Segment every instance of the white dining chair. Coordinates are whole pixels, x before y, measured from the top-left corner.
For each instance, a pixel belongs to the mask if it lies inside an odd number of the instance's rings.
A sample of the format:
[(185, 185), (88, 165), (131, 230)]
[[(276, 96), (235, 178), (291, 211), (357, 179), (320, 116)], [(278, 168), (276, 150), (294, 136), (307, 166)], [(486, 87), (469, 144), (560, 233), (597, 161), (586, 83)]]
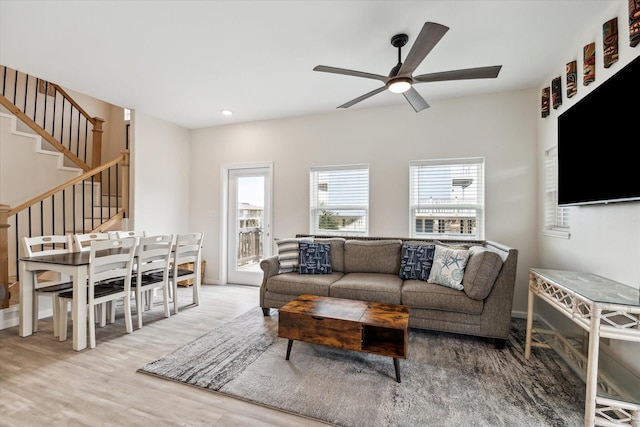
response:
[[(89, 272), (88, 276), (87, 297), (89, 344), (89, 348), (95, 348), (96, 344), (95, 315), (96, 307), (108, 303), (115, 304), (117, 300), (123, 299), (126, 332), (130, 334), (133, 330), (130, 299), (132, 271), (138, 238), (126, 238), (92, 242), (90, 249)], [(66, 340), (67, 336), (68, 304), (73, 302), (73, 289), (62, 292), (58, 295), (60, 320), (60, 341)], [(111, 318), (109, 323), (113, 323), (115, 319)]]
[(79, 233), (73, 234), (74, 243), (76, 252), (82, 252), (90, 250), (91, 242), (96, 241), (110, 240), (110, 234), (106, 233)]
[(138, 328), (142, 328), (143, 324), (142, 315), (146, 308), (150, 309), (153, 304), (153, 295), (155, 290), (161, 290), (163, 301), (165, 318), (170, 316), (169, 303), (169, 274), (170, 270), (174, 236), (171, 234), (167, 235), (159, 235), (139, 238), (138, 244), (136, 249), (135, 270), (135, 276), (131, 285), (135, 295)]
[[(170, 289), (173, 300), (174, 314), (177, 314), (179, 310), (178, 303), (178, 293), (177, 291), (178, 283), (187, 280), (192, 279), (193, 283), (193, 304), (199, 305), (199, 301), (201, 281), (201, 260), (204, 232), (195, 232), (193, 233), (177, 234), (175, 240), (173, 247), (172, 260), (172, 266), (169, 273)], [(193, 265), (193, 269), (189, 268), (184, 268), (185, 264)]]
[(117, 238), (138, 237), (143, 238), (141, 237), (146, 237), (146, 231), (142, 230), (137, 230), (125, 231), (121, 230), (119, 231), (115, 231), (115, 234)]
[[(54, 336), (59, 336), (58, 314), (57, 311), (58, 306), (57, 295), (62, 291), (72, 288), (73, 284), (68, 278), (53, 272), (47, 273), (46, 269), (35, 272), (34, 294), (32, 307), (33, 313), (33, 332), (37, 332), (38, 328), (39, 312), (39, 305), (38, 301), (40, 296), (47, 296), (51, 298)], [(35, 256), (59, 254), (72, 252), (72, 240), (71, 235), (49, 235), (43, 236), (23, 237), (22, 241), (25, 256), (30, 257)]]

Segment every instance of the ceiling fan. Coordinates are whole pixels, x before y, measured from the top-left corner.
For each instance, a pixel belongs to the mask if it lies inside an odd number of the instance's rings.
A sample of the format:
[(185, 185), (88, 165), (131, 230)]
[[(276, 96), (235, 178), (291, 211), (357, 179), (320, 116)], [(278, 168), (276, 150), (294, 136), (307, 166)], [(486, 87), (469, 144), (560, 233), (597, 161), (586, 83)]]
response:
[(384, 86), (367, 93), (339, 106), (338, 108), (348, 108), (362, 101), (387, 89), (394, 93), (402, 93), (409, 103), (417, 113), (430, 106), (412, 85), (429, 82), (489, 78), (496, 78), (501, 70), (502, 65), (455, 70), (425, 74), (415, 76), (411, 75), (450, 28), (436, 23), (426, 22), (420, 32), (403, 64), (401, 57), (401, 48), (408, 42), (408, 36), (404, 34), (394, 35), (391, 39), (391, 44), (398, 49), (398, 63), (391, 70), (388, 76), (320, 65), (313, 68), (314, 71), (333, 73), (373, 79), (383, 82)]

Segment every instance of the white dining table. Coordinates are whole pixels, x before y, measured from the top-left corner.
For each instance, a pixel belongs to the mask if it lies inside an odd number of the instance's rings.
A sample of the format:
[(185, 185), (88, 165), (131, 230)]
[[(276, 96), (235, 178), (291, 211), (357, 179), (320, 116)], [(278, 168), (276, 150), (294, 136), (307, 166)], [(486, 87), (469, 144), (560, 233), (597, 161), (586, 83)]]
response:
[(19, 336), (24, 337), (32, 335), (34, 331), (33, 318), (33, 298), (37, 298), (34, 292), (37, 270), (48, 270), (58, 272), (70, 276), (73, 281), (73, 301), (72, 306), (73, 320), (73, 350), (80, 351), (87, 347), (87, 283), (90, 255), (90, 251), (58, 254), (19, 258), (20, 266), (20, 279), (19, 324)]

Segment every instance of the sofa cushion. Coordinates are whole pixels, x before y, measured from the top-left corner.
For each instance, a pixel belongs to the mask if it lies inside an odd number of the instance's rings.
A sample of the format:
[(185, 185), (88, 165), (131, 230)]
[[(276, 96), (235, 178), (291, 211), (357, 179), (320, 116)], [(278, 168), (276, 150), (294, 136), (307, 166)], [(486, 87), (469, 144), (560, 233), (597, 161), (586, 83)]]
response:
[(468, 297), (464, 291), (457, 290), (439, 285), (416, 280), (405, 280), (401, 290), (401, 304), (414, 308), (430, 309), (477, 315), (482, 313), (484, 302)]
[(331, 244), (327, 243), (307, 242), (299, 242), (299, 274), (330, 274), (332, 270), (330, 255)]
[(443, 246), (452, 249), (464, 249), (469, 250), (469, 249), (476, 244), (474, 244), (462, 242), (443, 242), (439, 240), (434, 240), (434, 244)]
[(329, 296), (334, 297), (384, 303), (393, 304), (399, 304), (401, 297), (400, 292), (403, 281), (395, 274), (365, 273), (350, 273), (344, 275), (341, 279), (331, 284), (329, 291)]
[(402, 240), (373, 240), (369, 241), (347, 240), (344, 247), (344, 273), (377, 273), (398, 275), (400, 267)]
[(428, 282), (446, 286), (458, 290), (463, 290), (462, 282), (464, 271), (469, 255), (469, 250), (465, 249), (454, 249), (436, 244), (433, 264), (429, 277)]
[(470, 249), (468, 261), (466, 265), (462, 283), (465, 293), (473, 299), (482, 300), (488, 296), (499, 273), (502, 267), (503, 262), (501, 257), (496, 253), (479, 246), (475, 246)]
[(331, 263), (332, 271), (344, 272), (344, 250), (345, 238), (315, 238), (313, 242), (328, 243), (331, 245)]
[(302, 275), (296, 272), (285, 273), (270, 277), (267, 281), (266, 286), (266, 291), (277, 293), (294, 295), (305, 294), (309, 294), (321, 296), (329, 296), (329, 288), (331, 284), (342, 277), (343, 273), (334, 272), (330, 274), (314, 275)]
[(299, 257), (299, 241), (313, 242), (313, 237), (308, 238), (297, 238), (275, 239), (278, 249), (279, 273), (298, 271)]
[(432, 265), (436, 245), (430, 244), (415, 245), (406, 243), (402, 245), (402, 255), (399, 276), (402, 279), (416, 279), (424, 281), (428, 280)]

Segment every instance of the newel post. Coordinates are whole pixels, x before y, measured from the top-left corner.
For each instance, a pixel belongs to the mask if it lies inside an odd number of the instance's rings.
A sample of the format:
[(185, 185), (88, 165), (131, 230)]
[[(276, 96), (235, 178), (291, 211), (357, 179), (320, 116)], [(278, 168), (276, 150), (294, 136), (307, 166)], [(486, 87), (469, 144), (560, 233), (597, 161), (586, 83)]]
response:
[(92, 131), (93, 135), (92, 158), (92, 163), (91, 167), (95, 168), (99, 167), (102, 163), (101, 159), (102, 151), (103, 124), (105, 120), (94, 116), (93, 121), (93, 127)]
[(3, 289), (3, 297), (0, 303), (0, 308), (8, 308), (10, 299), (9, 290), (9, 271), (8, 248), (8, 230), (9, 226), (8, 221), (9, 206), (4, 204), (0, 204), (0, 284)]

